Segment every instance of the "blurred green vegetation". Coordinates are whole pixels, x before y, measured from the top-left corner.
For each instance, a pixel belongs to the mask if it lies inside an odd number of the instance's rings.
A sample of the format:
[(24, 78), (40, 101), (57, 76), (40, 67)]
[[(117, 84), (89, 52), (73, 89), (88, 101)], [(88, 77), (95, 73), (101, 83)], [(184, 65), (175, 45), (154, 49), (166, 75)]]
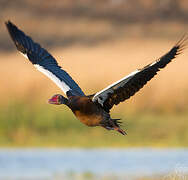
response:
[[(128, 180), (128, 177), (126, 175), (121, 175), (123, 174), (118, 175), (106, 174), (99, 177), (99, 175), (94, 174), (90, 172), (86, 172), (78, 175), (78, 174), (71, 171), (72, 172), (70, 172), (64, 176), (65, 179), (70, 180), (78, 180), (76, 179), (83, 180), (99, 180), (97, 179), (104, 180)], [(175, 173), (170, 173), (166, 175), (165, 174), (161, 175), (146, 176), (142, 177), (136, 177), (138, 176), (129, 177), (132, 180), (187, 180), (188, 176), (187, 174), (178, 174), (174, 172)], [(59, 178), (60, 177), (56, 178), (59, 179)]]
[(156, 176), (150, 177), (145, 177), (134, 179), (137, 180), (186, 180), (188, 177), (188, 175), (183, 174), (179, 174), (174, 173), (167, 175)]
[(127, 131), (128, 135), (124, 136), (114, 131), (108, 131), (100, 127), (91, 128), (84, 125), (77, 120), (69, 109), (63, 105), (61, 106), (55, 106), (47, 104), (43, 105), (32, 102), (21, 100), (23, 101), (12, 101), (5, 105), (0, 105), (0, 146), (33, 146), (64, 147), (110, 147), (145, 146), (165, 147), (170, 146), (170, 147), (177, 146), (188, 146), (188, 122), (187, 124), (188, 117), (188, 113), (184, 112), (178, 113), (151, 112), (144, 111), (144, 113), (140, 112), (125, 113), (112, 113), (113, 118), (118, 117), (122, 118), (123, 124), (123, 128)]

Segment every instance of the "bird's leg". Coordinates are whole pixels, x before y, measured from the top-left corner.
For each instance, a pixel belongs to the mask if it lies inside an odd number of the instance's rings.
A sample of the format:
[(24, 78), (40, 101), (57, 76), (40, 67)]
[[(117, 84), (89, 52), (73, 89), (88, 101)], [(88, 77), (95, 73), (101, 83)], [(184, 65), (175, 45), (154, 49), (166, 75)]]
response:
[(111, 127), (112, 125), (113, 129), (124, 135), (128, 134), (122, 129), (121, 129), (119, 124), (122, 122), (118, 121), (119, 120), (121, 119), (110, 119)]
[(127, 133), (122, 129), (121, 129), (119, 124), (122, 122), (118, 121), (119, 120), (121, 119), (109, 119), (108, 122), (108, 124), (106, 124), (100, 125), (103, 127), (108, 130), (115, 130), (122, 134), (123, 135), (127, 135)]
[(124, 135), (128, 135), (127, 134), (124, 130), (119, 127), (114, 127), (114, 131), (115, 130)]

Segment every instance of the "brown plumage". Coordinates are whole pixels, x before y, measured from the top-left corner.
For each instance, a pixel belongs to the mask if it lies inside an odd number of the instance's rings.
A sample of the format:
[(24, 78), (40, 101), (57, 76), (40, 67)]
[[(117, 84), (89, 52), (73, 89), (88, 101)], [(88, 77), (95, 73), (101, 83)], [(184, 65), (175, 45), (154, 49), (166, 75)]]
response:
[(109, 130), (116, 130), (122, 134), (124, 135), (126, 134), (125, 131), (122, 130), (119, 125), (120, 124), (119, 119), (111, 119), (110, 115), (102, 108), (101, 107), (99, 104), (93, 103), (92, 98), (92, 96), (69, 96), (69, 98), (67, 99), (61, 95), (59, 94), (55, 95), (49, 100), (50, 105), (51, 104), (55, 104), (57, 105), (64, 104), (68, 106), (79, 120), (84, 124), (91, 127), (98, 126), (104, 127), (105, 128)]
[(50, 104), (55, 104), (57, 105), (64, 104), (68, 106), (79, 120), (84, 124), (91, 127), (96, 126), (100, 126), (105, 128), (109, 130), (115, 130), (124, 135), (126, 134), (125, 131), (120, 128), (120, 124), (119, 119), (112, 119), (109, 114), (110, 110), (113, 106), (118, 104), (128, 99), (141, 89), (144, 85), (156, 75), (159, 70), (163, 68), (177, 56), (181, 53), (186, 46), (188, 37), (184, 36), (172, 47), (170, 51), (163, 56), (157, 60), (141, 69), (136, 70), (127, 76), (109, 86), (101, 91), (97, 93), (92, 95), (86, 96), (76, 82), (70, 77), (68, 73), (63, 70), (58, 64), (54, 57), (37, 43), (32, 40), (32, 39), (19, 29), (12, 23), (9, 21), (5, 23), (11, 37), (17, 49), (40, 71), (48, 77), (57, 84), (67, 96), (68, 98), (62, 97), (64, 96), (58, 94), (53, 96), (49, 101)]

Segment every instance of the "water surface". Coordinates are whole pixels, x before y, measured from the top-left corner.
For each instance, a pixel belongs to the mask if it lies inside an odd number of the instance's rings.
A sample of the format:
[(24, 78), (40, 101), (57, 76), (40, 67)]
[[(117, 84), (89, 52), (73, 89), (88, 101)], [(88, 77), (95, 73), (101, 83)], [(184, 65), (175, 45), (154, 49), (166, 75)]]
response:
[(164, 149), (142, 148), (114, 149), (34, 149), (31, 148), (27, 149), (0, 149), (0, 180), (3, 179), (11, 180), (14, 179), (36, 180), (41, 179), (49, 180), (54, 179), (62, 179), (71, 175), (78, 176), (84, 173), (89, 172), (97, 177), (111, 176), (124, 177), (128, 177), (143, 176), (147, 176), (159, 174), (169, 174), (172, 172), (188, 173), (188, 149)]

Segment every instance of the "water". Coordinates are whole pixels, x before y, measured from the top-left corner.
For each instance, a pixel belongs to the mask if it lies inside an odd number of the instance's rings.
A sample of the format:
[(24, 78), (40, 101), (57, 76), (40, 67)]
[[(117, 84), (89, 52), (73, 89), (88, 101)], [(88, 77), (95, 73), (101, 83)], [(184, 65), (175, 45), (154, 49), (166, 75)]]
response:
[(77, 176), (86, 172), (89, 172), (93, 174), (98, 177), (102, 177), (108, 175), (115, 175), (119, 177), (147, 176), (159, 174), (167, 174), (174, 172), (181, 171), (181, 173), (188, 173), (188, 149), (162, 149), (144, 148), (112, 149), (34, 149), (30, 148), (28, 149), (0, 149), (0, 180), (18, 179), (31, 180), (46, 179), (44, 180), (59, 179), (64, 179), (69, 176)]

